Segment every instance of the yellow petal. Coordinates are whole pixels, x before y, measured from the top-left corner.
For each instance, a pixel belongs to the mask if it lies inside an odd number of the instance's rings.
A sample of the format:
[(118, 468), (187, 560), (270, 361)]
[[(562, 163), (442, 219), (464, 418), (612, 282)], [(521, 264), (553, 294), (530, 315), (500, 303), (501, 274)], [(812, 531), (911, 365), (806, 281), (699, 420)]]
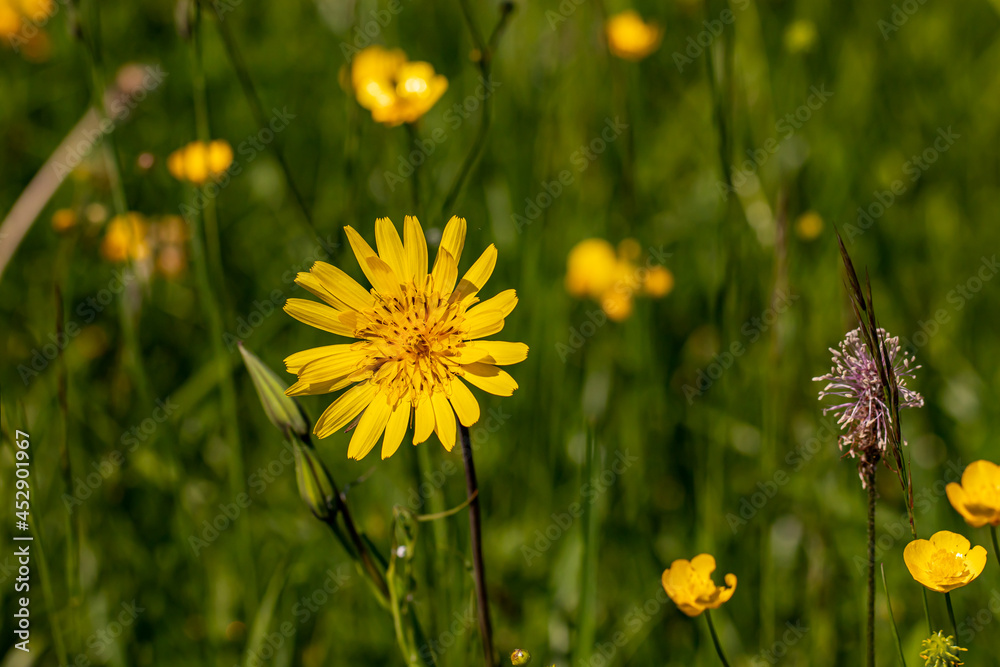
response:
[(965, 554), (970, 549), (970, 542), (962, 535), (948, 531), (940, 531), (931, 536), (930, 541), (933, 546), (939, 549), (942, 549), (950, 553), (958, 553)]
[[(518, 363), (526, 359), (529, 349), (525, 343), (494, 341), (473, 341), (466, 344), (466, 348), (483, 352), (487, 355), (485, 363), (500, 365), (510, 365)], [(484, 360), (481, 358), (474, 361)]]
[(303, 366), (308, 363), (315, 360), (326, 356), (340, 353), (351, 349), (354, 344), (339, 344), (318, 347), (305, 350), (295, 353), (287, 357), (284, 361), (288, 372), (295, 373)]
[(312, 274), (323, 284), (331, 295), (342, 301), (348, 309), (356, 311), (364, 311), (372, 308), (374, 304), (374, 298), (370, 292), (365, 289), (347, 274), (340, 269), (330, 264), (318, 261), (313, 264), (311, 270)]
[(352, 345), (339, 346), (337, 347), (346, 348), (311, 361), (303, 366), (297, 374), (300, 381), (313, 383), (326, 382), (351, 375), (368, 359), (369, 355), (365, 350), (355, 350)]
[(338, 391), (357, 381), (352, 377), (348, 376), (321, 382), (314, 382), (298, 381), (289, 387), (285, 391), (286, 396), (319, 395)]
[(970, 575), (966, 580), (966, 583), (970, 582), (978, 577), (983, 571), (986, 565), (987, 559), (987, 552), (984, 547), (977, 545), (971, 549), (967, 555), (965, 563)]
[(454, 377), (450, 384), (451, 393), (449, 400), (462, 425), (466, 427), (470, 427), (477, 422), (480, 416), (480, 407), (475, 397), (466, 385), (458, 377)]
[(434, 411), (430, 401), (427, 397), (423, 397), (417, 404), (415, 410), (415, 419), (413, 444), (416, 445), (426, 441), (434, 429), (435, 423)]
[(490, 278), (495, 267), (497, 259), (497, 249), (492, 243), (467, 272), (459, 283), (451, 298), (452, 301), (461, 301), (478, 293)]
[(431, 275), (431, 279), (432, 289), (445, 294), (451, 293), (454, 288), (455, 281), (457, 278), (457, 267), (456, 262), (452, 255), (446, 250), (442, 248), (438, 251), (434, 266)]
[(362, 270), (375, 290), (383, 294), (398, 295), (400, 280), (393, 272), (389, 265), (380, 259), (363, 238), (351, 226), (346, 226), (344, 229)]
[(354, 431), (348, 450), (348, 458), (359, 460), (369, 453), (383, 432), (391, 413), (391, 409), (387, 402), (386, 393), (378, 392), (365, 411)]
[(465, 338), (470, 340), (495, 334), (502, 330), (504, 325), (504, 317), (501, 311), (495, 310), (485, 310), (478, 308), (468, 313), (462, 327), (466, 330)]
[(691, 559), (691, 566), (698, 574), (706, 578), (710, 578), (710, 575), (716, 570), (716, 562), (713, 556), (709, 554), (701, 554)]
[(336, 309), (341, 310), (346, 310), (345, 304), (334, 296), (329, 291), (317, 277), (311, 273), (307, 272), (299, 272), (296, 276), (294, 282)]
[(348, 337), (353, 337), (355, 329), (340, 318), (344, 313), (328, 306), (304, 299), (288, 298), (283, 308), (288, 314), (302, 322), (322, 330)]
[(510, 396), (518, 387), (516, 381), (506, 372), (491, 365), (480, 363), (473, 363), (461, 367), (464, 372), (463, 379), (475, 386), (489, 393), (500, 396)]
[(369, 382), (365, 382), (350, 388), (325, 410), (316, 422), (314, 432), (318, 437), (323, 438), (344, 427), (369, 405), (376, 393), (376, 385)]
[(411, 273), (410, 276), (418, 286), (426, 276), (428, 268), (428, 254), (426, 238), (417, 218), (413, 216), (405, 216), (404, 221), (404, 243)]
[(431, 395), (430, 403), (433, 410), (435, 422), (435, 430), (442, 444), (447, 451), (451, 451), (455, 445), (456, 427), (456, 416), (445, 395), (439, 391)]
[(396, 274), (397, 282), (403, 283), (410, 275), (407, 258), (401, 241), (397, 231), (389, 218), (384, 217), (376, 219), (376, 241), (380, 257), (392, 270)]
[(501, 312), (504, 317), (508, 316), (517, 304), (518, 300), (515, 289), (510, 289), (502, 292), (470, 309), (467, 314), (467, 317), (481, 310), (496, 310)]
[(459, 263), (463, 249), (466, 235), (467, 224), (465, 219), (456, 216), (452, 216), (445, 227), (439, 247), (439, 255), (441, 250), (447, 251), (453, 259), (456, 265)]
[(946, 493), (950, 503), (953, 507), (966, 521), (972, 527), (981, 527), (988, 522), (988, 517), (986, 516), (973, 513), (969, 507), (970, 501), (968, 495), (963, 487), (957, 483), (951, 482), (946, 487)]
[(408, 401), (402, 401), (396, 406), (388, 420), (385, 430), (381, 454), (383, 460), (395, 453), (401, 443), (407, 429), (412, 408)]

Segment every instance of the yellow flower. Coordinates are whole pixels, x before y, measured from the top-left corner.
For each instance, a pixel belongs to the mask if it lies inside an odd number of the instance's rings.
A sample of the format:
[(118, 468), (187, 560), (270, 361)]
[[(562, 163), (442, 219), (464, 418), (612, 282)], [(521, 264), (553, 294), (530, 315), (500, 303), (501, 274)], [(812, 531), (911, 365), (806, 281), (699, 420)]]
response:
[(200, 141), (194, 141), (170, 154), (167, 161), (168, 170), (176, 179), (199, 185), (218, 178), (229, 168), (233, 160), (233, 153), (230, 144), (223, 140), (215, 140), (207, 144)]
[(76, 225), (77, 221), (77, 214), (73, 209), (57, 209), (53, 214), (52, 219), (52, 226), (55, 231), (61, 233), (67, 231)]
[(823, 221), (820, 215), (813, 211), (808, 211), (800, 216), (796, 221), (795, 226), (798, 236), (804, 240), (811, 240), (817, 238), (823, 230)]
[(812, 21), (804, 19), (799, 19), (790, 24), (787, 28), (784, 34), (784, 43), (786, 50), (790, 53), (794, 54), (811, 50), (816, 41), (817, 35), (817, 30), (816, 26)]
[(662, 576), (662, 584), (667, 594), (684, 613), (691, 617), (697, 616), (707, 609), (716, 609), (731, 598), (738, 582), (735, 574), (726, 574), (725, 579), (726, 587), (716, 587), (711, 577), (716, 568), (716, 562), (713, 556), (706, 554), (701, 554), (689, 561), (681, 559), (675, 560)]
[(433, 268), (428, 274), (428, 253), (424, 233), (416, 217), (405, 216), (403, 242), (389, 218), (376, 219), (377, 255), (351, 226), (344, 228), (361, 268), (373, 287), (369, 293), (339, 268), (317, 261), (308, 272), (299, 273), (295, 281), (329, 305), (291, 297), (284, 309), (297, 320), (333, 334), (360, 339), (355, 343), (328, 345), (293, 354), (285, 360), (287, 371), (297, 374), (299, 380), (286, 391), (289, 396), (330, 393), (354, 385), (333, 402), (317, 420), (313, 431), (321, 439), (348, 425), (363, 411), (348, 447), (348, 457), (361, 460), (384, 434), (381, 453), (384, 460), (397, 450), (414, 415), (412, 444), (423, 443), (434, 431), (447, 451), (456, 443), (456, 417), (466, 428), (478, 421), (481, 408), (465, 382), (494, 395), (510, 396), (519, 385), (499, 367), (524, 361), (529, 348), (522, 343), (475, 340), (498, 333), (518, 300), (512, 288), (480, 303), (477, 296), (496, 266), (497, 249), (491, 244), (456, 285), (458, 263), (466, 237), (466, 220), (453, 216), (445, 228)]
[(599, 299), (614, 284), (617, 261), (614, 249), (611, 244), (602, 239), (585, 239), (577, 244), (569, 253), (567, 263), (567, 274), (565, 280), (566, 289), (572, 296)]
[(670, 293), (674, 286), (674, 275), (667, 269), (660, 266), (654, 266), (649, 271), (644, 282), (644, 291), (650, 296), (656, 298), (660, 298)]
[(662, 37), (662, 29), (653, 22), (648, 23), (644, 22), (638, 13), (632, 10), (627, 10), (608, 19), (606, 29), (609, 48), (612, 54), (620, 58), (635, 61), (641, 60), (656, 50)]
[(980, 460), (972, 463), (963, 472), (961, 484), (952, 482), (946, 486), (947, 496), (953, 507), (964, 517), (968, 524), (974, 527), (981, 527), (985, 525), (1000, 526), (1000, 466), (988, 461)]
[(143, 260), (149, 255), (149, 249), (146, 238), (146, 224), (142, 214), (131, 212), (124, 216), (119, 215), (112, 218), (107, 227), (101, 246), (101, 253), (108, 261), (122, 263), (130, 260)]
[(944, 593), (966, 585), (978, 577), (986, 566), (987, 551), (979, 545), (970, 549), (970, 542), (963, 536), (947, 531), (940, 531), (932, 536), (929, 541), (920, 539), (911, 542), (904, 548), (904, 560), (908, 569), (915, 580), (931, 590)]
[(352, 62), (351, 79), (356, 98), (360, 105), (371, 111), (374, 120), (390, 126), (415, 122), (437, 102), (447, 89), (448, 82), (445, 76), (436, 74), (431, 64), (424, 62), (409, 62), (402, 50), (386, 50), (379, 46), (371, 46), (358, 53)]

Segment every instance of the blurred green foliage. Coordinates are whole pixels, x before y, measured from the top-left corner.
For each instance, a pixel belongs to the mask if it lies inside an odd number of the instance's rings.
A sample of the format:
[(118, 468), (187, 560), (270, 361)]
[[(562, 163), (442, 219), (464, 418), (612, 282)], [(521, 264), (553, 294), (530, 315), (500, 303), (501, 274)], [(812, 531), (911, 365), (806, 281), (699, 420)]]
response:
[[(867, 267), (883, 326), (912, 345), (921, 366), (915, 385), (927, 407), (903, 414), (918, 496), (917, 531), (955, 530), (988, 547), (987, 532), (968, 529), (945, 499), (942, 486), (976, 458), (997, 459), (1000, 297), (993, 279), (1000, 229), (992, 226), (1000, 193), (1000, 7), (990, 3), (731, 2), (735, 22), (710, 36), (725, 6), (716, 0), (636, 4), (636, 10), (666, 27), (661, 49), (637, 64), (610, 60), (602, 38), (603, 15), (628, 8), (620, 1), (519, 3), (494, 57), (494, 125), (484, 154), (453, 211), (438, 211), (480, 124), (476, 89), (481, 85), (459, 4), (404, 0), (383, 27), (385, 4), (370, 1), (269, 4), (225, 0), (223, 19), (240, 46), (265, 108), (294, 116), (279, 138), (323, 243), (305, 233), (274, 153), (251, 148), (258, 130), (212, 19), (203, 26), (211, 135), (229, 140), (243, 169), (217, 197), (222, 245), (223, 326), (275, 369), (290, 353), (329, 342), (329, 337), (282, 314), (279, 303), (298, 292), (290, 278), (332, 249), (332, 263), (361, 278), (340, 229), (350, 223), (371, 241), (375, 217), (401, 218), (413, 210), (412, 179), (393, 186), (386, 179), (417, 146), (406, 129), (377, 126), (342, 87), (346, 48), (364, 28), (449, 77), (449, 91), (415, 129), (419, 140), (443, 135), (419, 170), (421, 220), (438, 231), (452, 212), (469, 219), (468, 255), (495, 241), (501, 254), (486, 294), (514, 286), (521, 300), (498, 339), (525, 341), (532, 353), (511, 371), (521, 386), (511, 399), (480, 396), (485, 420), (473, 428), (485, 524), (486, 563), (498, 649), (528, 649), (541, 664), (716, 664), (706, 629), (663, 600), (659, 574), (673, 560), (708, 551), (740, 579), (736, 595), (714, 617), (733, 664), (857, 665), (863, 647), (865, 499), (852, 461), (842, 461), (810, 379), (828, 370), (830, 348), (853, 326), (832, 231), (839, 227), (859, 268)], [(231, 490), (218, 387), (193, 275), (132, 281), (123, 294), (137, 315), (137, 350), (122, 338), (121, 295), (97, 305), (119, 269), (100, 259), (100, 225), (82, 224), (60, 236), (49, 225), (56, 208), (113, 207), (101, 149), (55, 193), (3, 272), (3, 429), (29, 431), (33, 457), (32, 516), (47, 558), (52, 599), (32, 583), (33, 653), (27, 662), (4, 631), (4, 665), (57, 664), (52, 629), (61, 630), (71, 664), (249, 664), (247, 646), (276, 645), (265, 664), (401, 664), (390, 624), (328, 530), (302, 505), (280, 436), (267, 421), (234, 346), (228, 354), (237, 386), (248, 504), (241, 508)], [(193, 193), (167, 174), (165, 156), (195, 137), (189, 42), (177, 36), (172, 3), (101, 6), (103, 58), (109, 73), (128, 63), (160, 65), (167, 78), (114, 132), (130, 209), (152, 217), (179, 213)], [(67, 26), (90, 15), (60, 3), (48, 27), (52, 53), (40, 63), (0, 50), (0, 208), (5, 212), (89, 106), (91, 77), (84, 51)], [(345, 434), (316, 444), (376, 548), (388, 553), (394, 503), (428, 513), (425, 490), (440, 487), (442, 509), (465, 500), (460, 454), (428, 441), (425, 456), (406, 446), (389, 460), (347, 461)], [(415, 605), (429, 636), (444, 646), (441, 665), (478, 664), (476, 624), (463, 621), (473, 601), (467, 523), (462, 513), (421, 527), (417, 540)], [(666, 252), (677, 286), (664, 300), (639, 300), (629, 320), (590, 328), (599, 306), (567, 297), (562, 278), (569, 248), (592, 235)], [(879, 487), (879, 552), (910, 665), (926, 635), (919, 590), (902, 565), (906, 511), (895, 477), (883, 471)], [(969, 615), (966, 662), (986, 665), (1000, 652), (1000, 572), (992, 561), (978, 582), (954, 594), (959, 619)], [(579, 646), (583, 529), (570, 507), (592, 499), (599, 516), (595, 648)], [(626, 452), (637, 461), (599, 487), (584, 485), (586, 422), (595, 423), (600, 473)], [(617, 118), (629, 129), (584, 163), (579, 152)], [(879, 662), (896, 660), (883, 597), (877, 605)], [(720, 196), (722, 157), (739, 183), (747, 159), (754, 177), (728, 200)], [(479, 30), (488, 34), (500, 14), (494, 2), (472, 7)], [(817, 239), (804, 238), (795, 222), (809, 210), (825, 221)], [(58, 345), (54, 285), (75, 335)], [(574, 180), (545, 206), (539, 196), (565, 169)], [(5, 629), (15, 607), (10, 574), (0, 589)], [(2, 448), (3, 494), (12, 493), (13, 449)], [(250, 531), (250, 553), (231, 527), (211, 539), (213, 521)], [(936, 629), (948, 627), (943, 599), (929, 596)], [(140, 358), (150, 385), (144, 398), (129, 358)], [(315, 420), (330, 397), (307, 397), (303, 403)], [(771, 317), (776, 294), (792, 295), (787, 312)], [(808, 106), (813, 87), (833, 93), (817, 109)], [(802, 20), (815, 27), (815, 40), (802, 51), (802, 30)], [(957, 136), (945, 151), (933, 143), (948, 128)], [(13, 519), (4, 513), (0, 542), (9, 545)], [(63, 446), (69, 452), (71, 490), (60, 465)], [(697, 397), (684, 389), (717, 375)], [(116, 627), (123, 606), (143, 609)], [(18, 367), (43, 366), (25, 382)], [(45, 345), (66, 347), (48, 362)]]

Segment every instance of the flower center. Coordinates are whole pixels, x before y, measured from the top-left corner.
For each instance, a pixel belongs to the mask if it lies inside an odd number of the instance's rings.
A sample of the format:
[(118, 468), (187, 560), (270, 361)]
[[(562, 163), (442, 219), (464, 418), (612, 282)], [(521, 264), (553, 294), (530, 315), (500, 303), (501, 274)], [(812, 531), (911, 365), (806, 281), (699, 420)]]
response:
[(932, 577), (938, 580), (959, 577), (963, 577), (967, 572), (967, 568), (964, 554), (955, 553), (940, 549), (931, 556), (929, 563), (928, 570)]
[(421, 395), (444, 391), (453, 377), (460, 346), (464, 344), (461, 327), (465, 316), (458, 303), (449, 303), (448, 296), (419, 289), (410, 282), (402, 286), (402, 298), (379, 295), (373, 312), (369, 313), (369, 325), (358, 333), (359, 337), (368, 339), (375, 347), (370, 366), (374, 372), (373, 380), (387, 392), (391, 405), (406, 397), (415, 405)]

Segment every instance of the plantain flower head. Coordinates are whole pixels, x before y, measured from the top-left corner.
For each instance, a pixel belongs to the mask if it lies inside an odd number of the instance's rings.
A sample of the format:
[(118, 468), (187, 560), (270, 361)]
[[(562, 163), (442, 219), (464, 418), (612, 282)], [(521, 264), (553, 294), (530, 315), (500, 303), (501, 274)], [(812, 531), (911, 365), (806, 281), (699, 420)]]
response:
[(995, 527), (1000, 525), (1000, 466), (989, 461), (979, 460), (969, 465), (963, 473), (961, 483), (949, 483), (946, 488), (948, 498), (952, 505), (965, 519), (970, 526), (979, 527), (989, 524)]
[(415, 122), (434, 106), (447, 89), (448, 82), (445, 76), (436, 74), (432, 65), (421, 61), (409, 62), (403, 50), (388, 50), (376, 45), (362, 50), (353, 60), (351, 68), (351, 81), (358, 104), (370, 111), (374, 120), (389, 126)]
[(454, 216), (446, 225), (432, 270), (428, 273), (428, 252), (423, 230), (415, 217), (405, 216), (403, 241), (388, 217), (376, 220), (377, 254), (350, 225), (344, 229), (364, 273), (374, 288), (369, 292), (339, 268), (317, 261), (308, 272), (299, 273), (295, 281), (327, 304), (296, 298), (287, 299), (284, 310), (300, 321), (337, 336), (359, 339), (352, 343), (326, 345), (294, 354), (285, 359), (287, 370), (299, 378), (287, 391), (290, 396), (330, 393), (350, 387), (334, 401), (316, 421), (314, 433), (322, 439), (352, 423), (362, 410), (349, 445), (348, 456), (358, 460), (368, 454), (382, 435), (382, 459), (396, 452), (413, 418), (413, 445), (425, 442), (433, 431), (448, 451), (456, 442), (456, 417), (466, 428), (478, 421), (481, 408), (466, 383), (494, 395), (510, 396), (519, 385), (500, 367), (525, 360), (529, 348), (522, 343), (478, 340), (500, 332), (518, 300), (513, 288), (481, 302), (478, 295), (495, 268), (498, 250), (491, 244), (458, 282), (457, 266), (466, 237), (466, 220)]
[(915, 580), (927, 588), (936, 592), (945, 593), (964, 586), (978, 577), (984, 569), (987, 561), (987, 552), (982, 546), (970, 547), (970, 541), (961, 535), (947, 531), (940, 531), (927, 540), (919, 539), (911, 542), (904, 548), (904, 560), (908, 569)]
[(167, 161), (168, 170), (177, 180), (184, 181), (200, 186), (211, 180), (217, 179), (225, 173), (233, 162), (233, 152), (229, 143), (223, 140), (215, 140), (207, 143), (199, 141), (194, 141), (170, 154)]
[(662, 584), (667, 594), (684, 613), (690, 617), (698, 616), (707, 609), (716, 609), (731, 598), (737, 585), (737, 577), (733, 574), (726, 574), (724, 587), (717, 587), (710, 576), (716, 570), (716, 562), (713, 556), (705, 553), (695, 557), (690, 561), (682, 559), (675, 560), (662, 576)]
[[(839, 444), (842, 451), (859, 460), (859, 475), (865, 485), (865, 469), (876, 464), (889, 447), (891, 417), (889, 407), (885, 404), (883, 387), (875, 361), (869, 353), (861, 337), (860, 328), (849, 332), (837, 349), (830, 348), (834, 364), (829, 374), (812, 379), (828, 383), (818, 395), (821, 400), (828, 396), (836, 396), (841, 402), (823, 409), (824, 414), (834, 411), (838, 416), (837, 424), (847, 432), (841, 436)], [(889, 336), (885, 329), (878, 329), (878, 339), (883, 341), (888, 352), (889, 365), (896, 376), (899, 392), (899, 408), (921, 407), (924, 403), (923, 396), (905, 387), (905, 383), (920, 366), (913, 365), (916, 358), (901, 351), (898, 338)]]
[(637, 61), (644, 59), (658, 48), (664, 31), (658, 25), (652, 22), (645, 22), (638, 13), (633, 10), (628, 10), (609, 18), (606, 24), (606, 31), (609, 49), (613, 55), (626, 60)]

